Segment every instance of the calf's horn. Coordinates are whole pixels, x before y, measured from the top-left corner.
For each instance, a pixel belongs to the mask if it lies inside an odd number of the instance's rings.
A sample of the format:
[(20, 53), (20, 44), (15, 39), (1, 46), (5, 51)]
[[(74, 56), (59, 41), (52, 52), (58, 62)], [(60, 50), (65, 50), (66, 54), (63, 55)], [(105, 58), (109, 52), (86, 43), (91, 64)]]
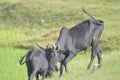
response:
[(40, 49), (45, 50), (45, 48), (41, 46), (38, 42), (35, 42), (35, 43)]
[(52, 42), (51, 44), (52, 46), (52, 50), (55, 50), (55, 46)]

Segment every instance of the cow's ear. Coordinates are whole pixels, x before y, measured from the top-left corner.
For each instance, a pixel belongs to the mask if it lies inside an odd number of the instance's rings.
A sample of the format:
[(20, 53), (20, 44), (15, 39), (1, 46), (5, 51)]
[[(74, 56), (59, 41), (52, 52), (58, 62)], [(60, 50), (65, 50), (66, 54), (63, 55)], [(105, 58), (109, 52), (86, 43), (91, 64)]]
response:
[(35, 42), (35, 43), (40, 49), (45, 50), (45, 48), (41, 46), (38, 42)]

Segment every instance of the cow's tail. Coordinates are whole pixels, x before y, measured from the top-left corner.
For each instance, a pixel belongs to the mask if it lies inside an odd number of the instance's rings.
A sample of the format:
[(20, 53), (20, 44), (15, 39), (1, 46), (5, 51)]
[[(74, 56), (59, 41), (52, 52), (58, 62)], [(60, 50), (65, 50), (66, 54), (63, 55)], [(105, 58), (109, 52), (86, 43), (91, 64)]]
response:
[(22, 65), (27, 62), (25, 61), (27, 60), (23, 61), (26, 56), (25, 54), (24, 56), (20, 57), (19, 61), (20, 65)]
[(89, 13), (84, 9), (84, 8), (83, 6), (82, 11), (89, 16), (98, 24), (104, 24), (102, 23), (97, 20)]
[(82, 11), (89, 16), (94, 20), (96, 20), (93, 16), (84, 9), (84, 8), (83, 6)]

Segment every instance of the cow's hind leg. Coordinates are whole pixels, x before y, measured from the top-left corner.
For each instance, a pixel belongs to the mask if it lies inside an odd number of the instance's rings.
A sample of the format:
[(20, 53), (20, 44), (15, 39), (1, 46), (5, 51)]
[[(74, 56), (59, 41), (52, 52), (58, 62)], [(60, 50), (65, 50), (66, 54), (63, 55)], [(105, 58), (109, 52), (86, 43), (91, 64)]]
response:
[(91, 64), (92, 65), (97, 52), (97, 44), (95, 42), (92, 46), (92, 50), (91, 57), (89, 64), (87, 68), (89, 70), (91, 68)]
[(101, 67), (102, 56), (102, 52), (100, 48), (99, 49), (99, 45), (97, 48), (97, 52), (98, 64), (99, 64), (98, 67)]

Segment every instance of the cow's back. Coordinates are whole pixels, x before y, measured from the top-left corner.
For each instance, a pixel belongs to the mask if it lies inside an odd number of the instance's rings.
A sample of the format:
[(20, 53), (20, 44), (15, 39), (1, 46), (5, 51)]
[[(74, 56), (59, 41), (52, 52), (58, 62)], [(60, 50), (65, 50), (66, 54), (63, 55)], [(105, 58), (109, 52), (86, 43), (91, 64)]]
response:
[[(92, 19), (87, 19), (89, 20), (86, 20), (76, 25), (69, 30), (69, 32), (71, 39), (72, 45), (74, 45), (74, 47), (76, 50), (77, 51), (84, 50), (90, 46), (92, 41), (93, 35), (97, 33), (97, 35), (99, 35), (103, 32), (102, 31), (103, 24), (98, 24), (93, 21)], [(100, 22), (102, 23), (102, 21)]]
[(72, 41), (72, 45), (74, 45), (74, 49), (75, 47), (76, 51), (79, 51), (85, 48), (89, 45), (90, 45), (92, 38), (91, 37), (93, 33), (93, 29), (95, 29), (91, 26), (89, 25), (91, 24), (89, 20), (85, 20), (87, 21), (83, 21), (83, 22), (76, 25), (69, 30), (69, 33)]
[(89, 27), (90, 23), (89, 20), (85, 20), (87, 21), (83, 21), (83, 22), (76, 25), (70, 29), (69, 30), (70, 35), (76, 37), (81, 37), (85, 35), (88, 30), (89, 30), (90, 26)]

